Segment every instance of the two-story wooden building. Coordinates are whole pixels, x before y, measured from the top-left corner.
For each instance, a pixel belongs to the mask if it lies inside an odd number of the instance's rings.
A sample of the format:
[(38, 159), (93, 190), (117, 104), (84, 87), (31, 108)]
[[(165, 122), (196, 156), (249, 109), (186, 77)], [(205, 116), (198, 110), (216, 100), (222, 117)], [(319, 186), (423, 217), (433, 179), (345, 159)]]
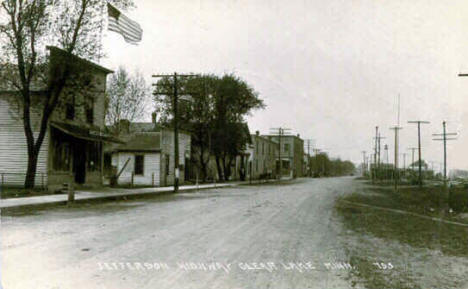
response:
[[(266, 135), (265, 137), (276, 143), (280, 143), (281, 147), (280, 149), (281, 161), (281, 168), (282, 170), (281, 175), (289, 175), (295, 177), (303, 177), (304, 157), (304, 142), (299, 135)], [(279, 171), (279, 160), (276, 160), (276, 166)]]
[(249, 150), (250, 155), (249, 162), (248, 171), (248, 175), (252, 177), (252, 179), (267, 178), (272, 178), (276, 176), (277, 172), (276, 168), (276, 164), (278, 157), (278, 143), (272, 140), (267, 137), (260, 135), (259, 131), (256, 131), (256, 133), (251, 135), (251, 147)]
[[(49, 79), (44, 83), (53, 81), (54, 72), (63, 61), (73, 61), (73, 68), (60, 97), (59, 102), (48, 122), (46, 135), (39, 154), (35, 185), (47, 187), (51, 190), (61, 187), (64, 182), (68, 182), (71, 178), (76, 184), (94, 186), (102, 185), (103, 179), (103, 142), (117, 142), (115, 138), (105, 134), (105, 103), (106, 77), (112, 71), (96, 64), (68, 53), (56, 47), (48, 47), (49, 53)], [(28, 160), (26, 140), (21, 115), (21, 105), (14, 90), (6, 89), (0, 91), (0, 172), (3, 176), (4, 184), (12, 186), (22, 186), (24, 182)], [(35, 136), (37, 136), (42, 115), (41, 102), (44, 98), (46, 86), (40, 84), (34, 87), (33, 95), (34, 99), (31, 114), (31, 122)]]

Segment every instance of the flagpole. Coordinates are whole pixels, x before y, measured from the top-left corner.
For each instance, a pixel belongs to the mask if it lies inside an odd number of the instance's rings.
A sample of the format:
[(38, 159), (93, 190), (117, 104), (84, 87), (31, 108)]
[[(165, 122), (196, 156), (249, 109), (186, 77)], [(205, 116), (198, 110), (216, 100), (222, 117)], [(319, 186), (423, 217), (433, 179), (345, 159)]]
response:
[(103, 0), (101, 3), (101, 22), (100, 27), (99, 42), (98, 61), (99, 64), (101, 64), (101, 58), (103, 42), (103, 33), (104, 17), (106, 17), (104, 14), (104, 6), (106, 6), (107, 2), (107, 0)]

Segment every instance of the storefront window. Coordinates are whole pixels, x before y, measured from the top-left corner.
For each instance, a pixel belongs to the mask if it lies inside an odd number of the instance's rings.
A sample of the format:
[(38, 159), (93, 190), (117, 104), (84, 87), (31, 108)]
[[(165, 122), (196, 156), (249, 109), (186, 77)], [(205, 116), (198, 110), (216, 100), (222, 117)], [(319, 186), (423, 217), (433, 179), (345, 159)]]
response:
[(98, 142), (88, 142), (86, 148), (87, 146), (87, 165), (88, 171), (98, 171), (100, 170), (101, 162), (101, 144)]
[(54, 151), (53, 166), (54, 170), (59, 171), (68, 171), (70, 167), (70, 146), (68, 143), (58, 142), (55, 144)]

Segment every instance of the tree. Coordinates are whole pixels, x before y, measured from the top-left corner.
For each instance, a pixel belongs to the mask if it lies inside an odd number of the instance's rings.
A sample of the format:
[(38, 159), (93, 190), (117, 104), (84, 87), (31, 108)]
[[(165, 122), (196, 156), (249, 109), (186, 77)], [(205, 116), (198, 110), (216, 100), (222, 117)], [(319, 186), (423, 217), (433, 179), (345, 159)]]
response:
[(106, 111), (106, 124), (113, 125), (117, 128), (117, 133), (120, 131), (118, 125), (122, 119), (126, 119), (130, 121), (134, 121), (140, 119), (143, 115), (146, 105), (149, 89), (141, 73), (138, 72), (133, 75), (129, 74), (123, 67), (119, 67), (118, 71), (113, 74), (108, 81)]
[(212, 143), (213, 141), (212, 151), (215, 156), (220, 179), (228, 180), (231, 174), (231, 166), (236, 157), (244, 150), (245, 146), (250, 140), (250, 135), (245, 120), (245, 116), (251, 113), (252, 109), (264, 108), (265, 106), (262, 100), (258, 97), (258, 93), (244, 81), (232, 74), (227, 74), (218, 80), (214, 96), (214, 109), (213, 130)]
[[(32, 188), (34, 184), (38, 157), (47, 129), (48, 122), (55, 109), (59, 106), (63, 90), (68, 84), (74, 71), (79, 71), (74, 65), (74, 55), (92, 60), (97, 59), (101, 56), (101, 44), (100, 40), (103, 14), (105, 2), (98, 0), (81, 0), (71, 1), (49, 0), (0, 0), (0, 43), (2, 50), (0, 63), (10, 68), (2, 72), (2, 82), (13, 90), (17, 102), (21, 107), (21, 115), (28, 148), (28, 163), (25, 181), (25, 188)], [(53, 65), (47, 64), (46, 45), (55, 45), (61, 48), (67, 53), (66, 57), (59, 59)], [(31, 111), (35, 107), (41, 116), (37, 135), (31, 124)], [(36, 108), (34, 102), (33, 85), (44, 86), (44, 92)], [(134, 5), (132, 0), (114, 0), (114, 4), (123, 8)]]
[[(251, 140), (245, 120), (245, 116), (255, 109), (264, 107), (263, 101), (259, 98), (257, 93), (244, 81), (233, 75), (225, 75), (220, 78), (213, 75), (201, 75), (201, 76), (178, 80), (179, 95), (188, 94), (192, 95), (192, 102), (179, 102), (180, 109), (179, 126), (191, 132), (192, 136), (192, 150), (197, 156), (197, 161), (200, 165), (204, 179), (207, 174), (207, 164), (211, 153), (215, 155), (219, 178), (227, 180), (231, 174), (231, 166), (236, 157), (244, 150), (246, 144)], [(163, 123), (172, 124), (172, 106), (170, 97), (162, 97), (161, 95), (172, 95), (173, 84), (170, 78), (164, 78), (158, 81), (156, 90), (158, 95), (155, 100)]]

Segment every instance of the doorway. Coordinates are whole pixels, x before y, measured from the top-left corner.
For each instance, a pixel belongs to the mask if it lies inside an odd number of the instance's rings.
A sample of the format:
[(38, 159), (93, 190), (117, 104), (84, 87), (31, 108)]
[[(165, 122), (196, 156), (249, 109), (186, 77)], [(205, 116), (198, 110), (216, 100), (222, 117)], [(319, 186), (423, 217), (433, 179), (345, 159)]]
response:
[(78, 184), (84, 184), (86, 179), (86, 151), (83, 149), (86, 147), (83, 142), (76, 142), (75, 145), (73, 152), (73, 169), (75, 178), (75, 182)]

